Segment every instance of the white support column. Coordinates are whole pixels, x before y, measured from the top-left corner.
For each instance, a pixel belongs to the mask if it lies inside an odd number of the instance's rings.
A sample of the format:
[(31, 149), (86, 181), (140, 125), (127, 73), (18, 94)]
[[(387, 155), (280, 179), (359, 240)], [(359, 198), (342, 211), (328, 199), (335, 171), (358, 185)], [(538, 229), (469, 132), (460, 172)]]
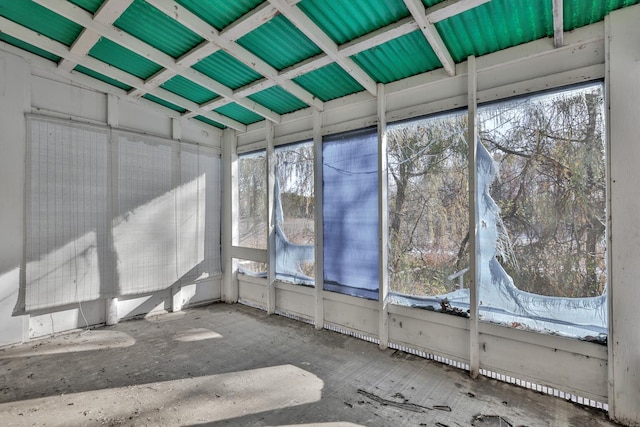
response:
[(237, 179), (238, 170), (237, 147), (237, 140), (235, 131), (226, 128), (223, 133), (222, 150), (223, 154), (222, 161), (223, 177), (222, 196), (222, 245), (223, 275), (222, 298), (226, 303), (236, 303), (238, 299), (237, 263), (232, 256), (232, 247), (238, 244), (238, 205), (239, 197)]
[(478, 138), (477, 121), (477, 82), (476, 61), (474, 56), (470, 56), (467, 61), (468, 65), (468, 135), (469, 153), (468, 157), (469, 183), (469, 264), (470, 280), (469, 285), (470, 301), (470, 376), (475, 379), (479, 373), (480, 360), (479, 349), (478, 318), (479, 313), (478, 300), (478, 283), (479, 279), (477, 241), (477, 226), (478, 222), (477, 201), (478, 194), (476, 181), (477, 173), (477, 144)]
[[(109, 276), (106, 272), (106, 270), (111, 270), (114, 279), (108, 284), (113, 287), (115, 296), (105, 300), (105, 321), (106, 325), (114, 325), (119, 322), (117, 293), (118, 289), (118, 276), (116, 264), (116, 255), (113, 249), (114, 245), (112, 231), (112, 227), (108, 227), (107, 238), (108, 246), (110, 249), (107, 253), (107, 259), (105, 266), (105, 272), (102, 277), (106, 280)], [(107, 205), (109, 221), (112, 222), (117, 214), (117, 192), (118, 188), (117, 177), (117, 157), (118, 153), (117, 148), (117, 142), (112, 132), (109, 132), (109, 156), (107, 161), (109, 174), (111, 178), (108, 182), (107, 201)], [(107, 94), (107, 125), (111, 128), (117, 128), (119, 125), (119, 100), (114, 94)]]
[(381, 349), (386, 349), (388, 345), (389, 332), (388, 327), (388, 299), (389, 285), (388, 262), (388, 196), (387, 143), (386, 120), (386, 101), (385, 88), (384, 84), (378, 84), (377, 91), (378, 96), (377, 100), (378, 126), (378, 160), (379, 212), (379, 316), (379, 345)]
[(609, 274), (607, 292), (610, 302), (608, 347), (609, 351), (609, 415), (616, 421), (626, 425), (640, 425), (640, 334), (638, 330), (640, 291), (637, 280), (640, 275), (640, 234), (638, 230), (638, 214), (640, 210), (640, 198), (638, 192), (640, 153), (640, 103), (640, 50), (638, 42), (640, 38), (640, 5), (612, 12), (604, 23), (607, 30), (605, 42), (608, 59), (607, 65), (610, 139), (609, 143), (610, 181), (609, 187), (610, 207), (610, 245), (607, 251), (610, 255)]
[(314, 154), (314, 188), (315, 206), (314, 210), (315, 214), (315, 289), (315, 329), (324, 329), (324, 305), (323, 294), (324, 278), (323, 273), (324, 269), (323, 246), (323, 179), (322, 136), (321, 132), (322, 124), (322, 112), (315, 110), (313, 112), (313, 132)]
[(276, 261), (275, 214), (274, 208), (275, 170), (274, 143), (274, 125), (270, 122), (266, 120), (265, 131), (266, 135), (267, 186), (268, 218), (268, 232), (267, 249), (268, 255), (267, 278), (267, 310), (268, 314), (274, 314), (276, 309), (276, 290), (275, 286), (276, 272), (275, 273)]

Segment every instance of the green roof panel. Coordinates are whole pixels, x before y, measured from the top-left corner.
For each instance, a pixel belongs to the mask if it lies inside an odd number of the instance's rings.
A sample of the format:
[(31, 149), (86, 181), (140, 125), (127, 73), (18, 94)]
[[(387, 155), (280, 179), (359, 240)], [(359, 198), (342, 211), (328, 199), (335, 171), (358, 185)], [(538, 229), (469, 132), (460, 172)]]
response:
[[(335, 62), (328, 65), (298, 77), (293, 80), (322, 101), (328, 101), (340, 97), (364, 90), (364, 88)], [(331, 81), (331, 85), (326, 83)]]
[(629, 6), (640, 3), (640, 0), (611, 0), (593, 1), (589, 2), (582, 0), (564, 0), (563, 14), (564, 28), (565, 31), (570, 31), (580, 27), (600, 21), (608, 14), (612, 11), (620, 8)]
[(406, 17), (410, 14), (403, 2), (395, 0), (370, 0), (366, 1), (340, 0), (303, 0), (298, 5), (305, 13), (315, 23), (338, 44), (342, 44)]
[(441, 63), (428, 43), (421, 31), (418, 30), (357, 54), (351, 58), (378, 83), (387, 83), (441, 67)]
[(262, 105), (279, 114), (285, 114), (307, 107), (305, 103), (279, 86), (274, 86), (249, 96), (248, 98)]
[(31, 1), (17, 0), (12, 0), (8, 1), (0, 1), (0, 16), (4, 17), (12, 21), (39, 33), (47, 37), (69, 46), (73, 43), (82, 30), (82, 27), (67, 19)]
[(244, 124), (247, 125), (263, 120), (263, 117), (235, 103), (231, 103), (223, 106), (215, 110), (217, 112)]
[(194, 69), (202, 73), (226, 86), (236, 89), (259, 79), (262, 76), (224, 51), (219, 50), (201, 61), (193, 65)]
[(57, 63), (61, 60), (61, 58), (46, 51), (30, 44), (26, 43), (7, 34), (0, 32), (0, 40), (14, 46), (42, 57), (48, 59)]
[(97, 11), (102, 4), (104, 0), (68, 0), (72, 3), (84, 9), (93, 14)]
[(480, 56), (541, 38), (553, 35), (552, 0), (494, 0), (435, 24), (455, 62), (461, 62), (471, 55)]
[(191, 12), (198, 16), (217, 29), (221, 30), (236, 20), (262, 3), (263, 0), (238, 0), (234, 1), (224, 0), (177, 0), (175, 1)]
[(197, 84), (179, 75), (177, 75), (172, 78), (161, 85), (162, 88), (179, 95), (196, 103), (201, 104), (207, 101), (209, 101), (217, 97), (218, 95), (212, 91)]
[(169, 102), (150, 94), (146, 94), (142, 97), (150, 101), (154, 102), (163, 106), (171, 109), (178, 112), (183, 113), (187, 110), (186, 109)]
[(89, 56), (93, 57), (124, 71), (134, 75), (142, 79), (146, 79), (163, 68), (148, 59), (133, 52), (117, 44), (106, 38), (102, 37), (92, 48), (89, 53)]
[(77, 66), (73, 69), (78, 72), (89, 76), (101, 81), (112, 85), (124, 90), (128, 91), (132, 89), (132, 87), (102, 74), (94, 71), (81, 65), (75, 65)]
[(285, 68), (317, 54), (322, 53), (320, 49), (288, 20), (282, 15), (278, 15), (266, 23), (237, 40), (237, 43), (256, 55), (275, 68), (281, 70)]
[(227, 127), (206, 117), (199, 115), (197, 116), (194, 117), (194, 118), (202, 122), (221, 129), (225, 129)]
[(142, 0), (135, 0), (119, 18), (115, 21), (114, 25), (159, 50), (175, 58), (177, 58), (190, 50), (203, 41), (201, 37), (179, 23), (159, 10)]

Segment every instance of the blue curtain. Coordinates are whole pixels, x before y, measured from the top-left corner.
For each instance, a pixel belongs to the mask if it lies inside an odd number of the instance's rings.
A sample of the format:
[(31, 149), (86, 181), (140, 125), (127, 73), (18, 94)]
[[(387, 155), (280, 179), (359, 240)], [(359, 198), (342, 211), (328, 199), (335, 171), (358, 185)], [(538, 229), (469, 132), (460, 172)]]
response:
[(379, 253), (378, 230), (379, 225), (378, 204), (378, 145), (376, 128), (370, 128), (326, 137), (323, 142), (323, 222), (324, 244), (324, 289), (330, 291), (377, 300), (379, 285)]

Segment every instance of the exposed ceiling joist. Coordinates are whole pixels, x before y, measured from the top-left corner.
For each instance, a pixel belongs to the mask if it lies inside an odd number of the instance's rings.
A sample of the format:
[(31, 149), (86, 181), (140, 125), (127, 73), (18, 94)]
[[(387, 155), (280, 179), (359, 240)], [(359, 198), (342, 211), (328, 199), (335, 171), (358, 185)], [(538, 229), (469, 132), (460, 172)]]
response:
[[(176, 64), (182, 67), (189, 67), (207, 57), (219, 49), (219, 48), (206, 40), (176, 60)], [(175, 71), (166, 68), (146, 80), (146, 87), (152, 88), (161, 85), (165, 82), (173, 77), (177, 74)], [(144, 94), (144, 91), (139, 90), (135, 90), (135, 92), (131, 94), (135, 96), (140, 96)], [(230, 99), (229, 102), (233, 102)]]
[[(403, 36), (419, 29), (418, 23), (410, 16), (357, 38), (338, 47), (340, 53), (344, 56), (351, 56)], [(430, 22), (435, 23), (474, 8), (492, 0), (447, 0), (426, 10), (426, 17)], [(294, 65), (280, 72), (282, 76), (288, 79), (293, 79), (334, 62), (329, 56), (322, 54)], [(267, 80), (260, 80), (235, 91), (239, 96), (248, 96), (272, 86), (274, 84)], [(217, 107), (225, 104), (226, 100), (217, 100), (213, 102)]]
[[(79, 56), (73, 53), (68, 47), (61, 43), (48, 38), (34, 31), (13, 22), (0, 16), (0, 31), (8, 34), (55, 55), (86, 67), (106, 76), (119, 81), (135, 88), (144, 88), (145, 81), (127, 73), (89, 56)], [(155, 88), (150, 94), (176, 105), (196, 113), (224, 125), (242, 132), (246, 132), (246, 125), (216, 112), (202, 110), (199, 105), (161, 88)]]
[[(106, 0), (95, 13), (93, 19), (106, 25), (110, 25), (114, 23), (123, 12), (129, 7), (133, 0)], [(75, 41), (72, 46), (72, 52), (80, 56), (85, 56), (98, 41), (101, 35), (85, 28), (80, 35)], [(58, 64), (61, 69), (69, 72), (77, 65), (71, 61), (65, 59)]]
[(322, 110), (324, 106), (321, 100), (295, 83), (280, 76), (277, 70), (263, 60), (235, 42), (221, 37), (218, 31), (206, 22), (172, 0), (147, 0), (147, 2), (205, 39), (216, 45), (231, 55), (238, 60), (274, 82), (307, 104), (317, 109)]
[(325, 33), (301, 10), (296, 6), (292, 6), (285, 0), (267, 0), (272, 4), (292, 23), (324, 52), (338, 64), (369, 92), (375, 96), (377, 92), (377, 85), (375, 81), (350, 58), (342, 55), (339, 50), (337, 44)]
[[(149, 45), (129, 34), (115, 27), (94, 21), (88, 12), (64, 0), (35, 0), (33, 1), (72, 21), (103, 36), (173, 72), (182, 76), (220, 95), (231, 99), (240, 105), (273, 122), (280, 123), (281, 119), (280, 115), (248, 99), (235, 96), (231, 89), (193, 69), (179, 65), (172, 57)], [(145, 91), (147, 87), (141, 86), (135, 88)]]
[(226, 27), (220, 32), (220, 36), (230, 40), (236, 40), (247, 34), (273, 18), (278, 14), (278, 10), (270, 4), (265, 2), (241, 17)]
[(454, 77), (455, 73), (455, 63), (437, 30), (434, 24), (427, 19), (425, 7), (421, 0), (404, 0), (404, 2), (413, 17), (418, 24), (427, 41), (431, 46), (434, 52), (449, 75)]
[(558, 48), (563, 46), (564, 42), (563, 38), (564, 34), (563, 11), (563, 0), (553, 0), (553, 10), (552, 8), (554, 27), (554, 47)]
[(486, 3), (490, 2), (492, 0), (447, 0), (430, 7), (426, 12), (426, 16), (429, 22), (433, 24), (442, 21), (451, 17), (462, 13)]

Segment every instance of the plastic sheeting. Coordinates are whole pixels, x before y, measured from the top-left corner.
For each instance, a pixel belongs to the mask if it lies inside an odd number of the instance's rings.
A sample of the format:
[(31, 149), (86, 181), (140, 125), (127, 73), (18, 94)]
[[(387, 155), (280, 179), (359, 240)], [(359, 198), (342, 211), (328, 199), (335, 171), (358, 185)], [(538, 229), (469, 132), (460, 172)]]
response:
[(378, 299), (379, 279), (379, 256), (378, 173), (378, 150), (377, 133), (375, 127), (324, 138), (323, 146), (323, 222), (324, 244), (324, 289), (350, 295), (374, 299)]
[[(515, 285), (512, 279), (496, 259), (500, 224), (500, 209), (490, 195), (489, 189), (497, 174), (497, 167), (490, 155), (483, 145), (478, 141), (477, 146), (477, 161), (478, 173), (477, 177), (478, 209), (479, 220), (478, 239), (479, 260), (478, 271), (479, 279), (478, 288), (480, 319), (516, 327), (572, 337), (585, 338), (604, 341), (607, 333), (608, 313), (606, 293), (598, 297), (582, 298), (569, 298), (544, 296), (521, 291)], [(439, 309), (445, 305), (457, 308), (464, 312), (469, 309), (469, 289), (463, 289), (436, 297), (417, 298), (396, 294), (390, 295), (390, 302), (426, 308)]]

